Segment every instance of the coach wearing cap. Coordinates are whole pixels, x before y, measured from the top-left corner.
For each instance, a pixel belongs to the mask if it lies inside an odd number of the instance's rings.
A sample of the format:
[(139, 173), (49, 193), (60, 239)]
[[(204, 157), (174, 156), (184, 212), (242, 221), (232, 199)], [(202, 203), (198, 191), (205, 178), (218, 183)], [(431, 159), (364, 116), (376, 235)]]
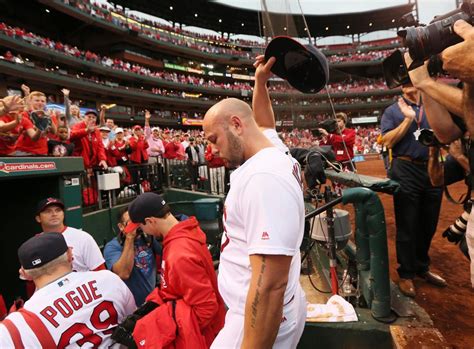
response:
[[(154, 193), (144, 193), (136, 198), (129, 206), (129, 215), (131, 222), (125, 227), (125, 232), (130, 232), (140, 227), (144, 232), (162, 240), (163, 249), (161, 287), (155, 290), (147, 299), (158, 303), (162, 300), (166, 303), (176, 301), (176, 314), (178, 314), (178, 309), (190, 311), (190, 321), (198, 325), (199, 331), (198, 337), (204, 336), (208, 348), (224, 324), (225, 306), (217, 288), (217, 280), (210, 254), (206, 244), (206, 236), (199, 226), (197, 220), (193, 217), (180, 222), (171, 214), (169, 206), (161, 196)], [(144, 318), (142, 323), (138, 322), (134, 334), (134, 338), (137, 343), (143, 340), (153, 340), (156, 331), (155, 323), (147, 316), (149, 322)], [(183, 335), (183, 331), (178, 331), (178, 336)], [(166, 319), (156, 319), (157, 323)], [(192, 347), (199, 347), (196, 342)]]
[(62, 234), (54, 233), (44, 233), (33, 237), (22, 244), (18, 250), (22, 273), (36, 285), (36, 291), (20, 311), (12, 313), (0, 324), (0, 348), (58, 348), (82, 346), (98, 348), (110, 348), (114, 343), (110, 337), (111, 330), (129, 314), (136, 310), (133, 296), (123, 282), (114, 274), (105, 270), (98, 272), (81, 272), (73, 273), (72, 266), (73, 254)]
[(74, 271), (92, 271), (105, 269), (105, 261), (97, 244), (93, 237), (85, 231), (66, 226), (64, 223), (64, 205), (62, 201), (56, 198), (50, 197), (38, 202), (35, 219), (41, 226), (43, 233), (55, 232), (63, 235), (69, 247), (72, 247), (72, 251), (74, 258), (72, 263)]

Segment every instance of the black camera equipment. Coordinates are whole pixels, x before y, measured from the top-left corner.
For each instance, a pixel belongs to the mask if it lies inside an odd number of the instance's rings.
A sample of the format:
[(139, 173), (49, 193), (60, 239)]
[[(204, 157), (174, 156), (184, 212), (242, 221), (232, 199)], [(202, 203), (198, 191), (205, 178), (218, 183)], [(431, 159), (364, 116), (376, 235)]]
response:
[(404, 46), (408, 48), (413, 62), (408, 69), (411, 70), (422, 65), (425, 60), (432, 56), (442, 52), (446, 48), (462, 41), (462, 38), (457, 35), (453, 29), (454, 23), (458, 20), (464, 20), (470, 24), (474, 24), (474, 0), (464, 0), (463, 4), (457, 9), (449, 12), (443, 15), (437, 16), (432, 20), (428, 26), (409, 27), (399, 31), (398, 35), (403, 38)]
[(114, 330), (111, 337), (114, 340), (118, 343), (122, 344), (131, 349), (136, 349), (137, 347), (135, 342), (133, 338), (133, 331), (135, 327), (137, 321), (155, 309), (160, 305), (154, 302), (146, 302), (141, 306), (133, 313), (125, 318)]
[[(136, 237), (136, 239), (143, 239), (143, 242), (148, 245), (150, 245), (152, 244), (153, 236), (147, 234), (143, 232), (144, 231), (140, 228), (137, 228)], [(122, 244), (122, 247), (125, 242), (125, 236), (126, 234), (121, 231), (118, 235), (117, 239), (121, 246)]]
[(442, 147), (443, 145), (437, 138), (432, 129), (431, 129), (424, 128), (420, 130), (420, 133), (418, 138), (418, 142), (425, 146), (429, 147), (433, 146), (438, 147)]
[(454, 244), (459, 244), (460, 251), (470, 260), (469, 253), (467, 247), (465, 233), (466, 233), (467, 223), (470, 213), (472, 206), (472, 200), (467, 200), (464, 204), (464, 212), (456, 219), (454, 223), (447, 228), (443, 233), (442, 236)]
[(321, 128), (325, 130), (329, 133), (336, 133), (337, 131), (337, 121), (338, 120), (330, 118), (332, 119), (327, 119), (323, 121), (318, 123), (312, 128), (311, 127), (311, 131), (314, 137), (321, 137), (322, 135), (320, 131), (319, 132), (319, 128)]
[[(404, 60), (402, 51), (396, 49), (392, 54), (385, 58), (382, 64), (382, 69), (384, 77), (386, 83), (389, 88), (394, 88), (411, 82), (410, 79), (407, 67)], [(444, 73), (442, 66), (442, 61), (438, 55), (433, 55), (435, 56), (430, 57), (428, 64), (428, 72), (430, 76), (436, 76)]]

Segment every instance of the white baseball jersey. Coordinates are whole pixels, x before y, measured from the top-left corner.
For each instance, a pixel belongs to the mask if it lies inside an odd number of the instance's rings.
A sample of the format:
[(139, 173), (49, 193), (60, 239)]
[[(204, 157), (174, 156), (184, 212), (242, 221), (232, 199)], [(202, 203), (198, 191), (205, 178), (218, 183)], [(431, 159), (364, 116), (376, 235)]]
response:
[(72, 248), (73, 257), (74, 257), (72, 264), (74, 271), (89, 271), (94, 270), (106, 262), (105, 261), (97, 244), (93, 237), (87, 232), (71, 227), (66, 227), (66, 229), (62, 232), (68, 246)]
[[(38, 290), (34, 294), (24, 305), (25, 309), (35, 314), (44, 325), (49, 334), (31, 328), (19, 312), (12, 313), (7, 317), (19, 332), (24, 348), (41, 348), (39, 338), (46, 335), (51, 336), (57, 348), (107, 348), (112, 347), (119, 348), (110, 337), (114, 327), (135, 310), (136, 306), (133, 296), (128, 288), (118, 276), (107, 270), (92, 272), (72, 272), (54, 281)], [(15, 348), (10, 332), (6, 329), (5, 325), (0, 323), (0, 348)]]
[[(220, 263), (218, 278), (219, 290), (228, 308), (237, 314), (244, 314), (247, 295), (251, 277), (251, 270), (249, 255), (258, 254), (280, 255), (293, 256), (291, 263), (288, 282), (284, 297), (284, 304), (288, 303), (299, 289), (300, 259), (300, 248), (304, 231), (304, 203), (299, 166), (291, 156), (285, 154), (280, 143), (280, 147), (272, 147), (263, 149), (249, 159), (231, 174), (230, 183), (230, 190), (225, 202), (224, 213), (224, 232), (222, 240)], [(275, 143), (274, 136), (270, 140)]]
[(283, 152), (287, 154), (290, 154), (289, 148), (287, 147), (278, 135), (277, 131), (275, 129), (267, 128), (269, 129), (264, 129), (262, 132), (274, 145), (276, 147)]

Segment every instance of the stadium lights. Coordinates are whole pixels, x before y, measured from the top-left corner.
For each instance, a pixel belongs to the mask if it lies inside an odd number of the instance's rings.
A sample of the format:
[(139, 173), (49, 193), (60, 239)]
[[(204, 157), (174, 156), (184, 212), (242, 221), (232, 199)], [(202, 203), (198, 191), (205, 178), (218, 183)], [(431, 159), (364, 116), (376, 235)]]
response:
[(392, 23), (395, 23), (395, 19), (392, 19)]
[(173, 10), (173, 6), (171, 6), (168, 8), (172, 11)]
[(49, 9), (45, 9), (46, 14), (47, 13), (50, 13), (50, 10)]
[(286, 31), (287, 31), (287, 27), (284, 27), (283, 30)]
[(194, 15), (197, 19), (198, 15), (196, 12)]
[(222, 23), (222, 19), (219, 19), (219, 23)]
[(370, 28), (373, 24), (371, 21), (369, 24)]
[(329, 27), (326, 27), (325, 30), (328, 31), (329, 29)]
[(244, 23), (241, 23), (241, 26), (244, 27)]
[(348, 25), (347, 24), (346, 29), (350, 29), (350, 25)]

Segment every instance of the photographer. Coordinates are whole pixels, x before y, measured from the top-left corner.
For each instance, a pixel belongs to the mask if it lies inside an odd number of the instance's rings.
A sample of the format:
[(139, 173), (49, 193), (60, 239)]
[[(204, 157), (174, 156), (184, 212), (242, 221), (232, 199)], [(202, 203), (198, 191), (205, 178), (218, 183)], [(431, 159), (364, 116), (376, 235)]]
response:
[[(464, 82), (462, 104), (465, 121), (469, 132), (471, 136), (471, 143), (474, 136), (474, 42), (474, 27), (461, 19), (454, 24), (454, 30), (456, 34), (460, 36), (463, 40), (462, 42), (453, 46), (446, 48), (441, 54), (444, 69)], [(469, 251), (471, 262), (471, 282), (473, 288), (474, 286), (474, 228), (473, 223), (474, 217), (474, 213), (471, 209), (466, 232), (466, 239)], [(469, 155), (470, 163), (471, 183), (472, 185), (472, 177), (474, 166), (474, 149), (471, 147)], [(472, 191), (471, 193), (471, 201), (472, 199)]]
[(323, 128), (318, 129), (321, 134), (326, 138), (326, 144), (331, 145), (336, 155), (336, 161), (340, 162), (343, 166), (345, 168), (351, 171), (355, 171), (355, 164), (352, 160), (354, 156), (354, 152), (353, 150), (356, 134), (354, 129), (346, 128), (347, 120), (347, 116), (344, 112), (340, 112), (336, 114), (337, 126), (337, 133), (330, 133)]
[[(413, 282), (414, 277), (418, 275), (428, 282), (441, 287), (446, 286), (446, 281), (429, 270), (430, 259), (428, 253), (432, 238), (436, 230), (440, 210), (442, 195), (442, 189), (432, 185), (429, 178), (427, 169), (428, 159), (428, 148), (416, 141), (422, 128), (430, 128), (421, 100), (420, 92), (410, 84), (404, 84), (402, 88), (403, 96), (398, 101), (387, 108), (382, 116), (381, 127), (384, 142), (392, 151), (392, 161), (390, 171), (390, 178), (400, 183), (400, 190), (393, 195), (396, 225), (396, 238), (397, 260), (399, 264), (398, 272), (400, 277), (399, 286), (402, 293), (410, 297), (415, 297), (416, 291)], [(423, 223), (419, 220), (423, 216)]]
[(161, 246), (153, 237), (145, 235), (140, 229), (133, 230), (129, 233), (124, 232), (125, 228), (130, 221), (128, 210), (126, 207), (119, 211), (118, 220), (118, 225), (119, 233), (114, 239), (107, 243), (104, 249), (104, 257), (106, 262), (107, 268), (119, 276), (125, 283), (133, 294), (136, 304), (139, 306), (144, 303), (145, 299), (156, 286), (157, 276), (157, 272), (161, 259)]

